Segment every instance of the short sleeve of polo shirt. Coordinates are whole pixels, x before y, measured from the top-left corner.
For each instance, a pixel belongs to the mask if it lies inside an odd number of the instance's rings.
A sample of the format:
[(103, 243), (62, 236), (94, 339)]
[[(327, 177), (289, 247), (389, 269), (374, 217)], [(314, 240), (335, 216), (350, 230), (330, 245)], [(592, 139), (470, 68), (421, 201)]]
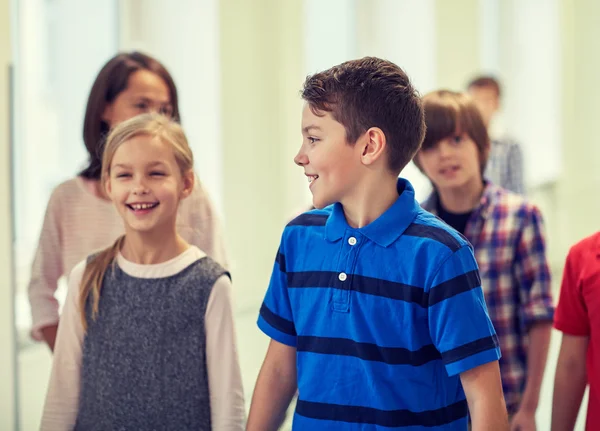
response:
[(554, 321), (554, 327), (559, 330), (570, 335), (581, 336), (590, 336), (590, 330), (589, 317), (581, 291), (580, 271), (579, 264), (583, 259), (573, 248), (569, 253), (565, 265), (561, 287), (558, 306), (556, 310)]
[(484, 299), (478, 267), (472, 249), (469, 245), (464, 245), (447, 258), (434, 276), (432, 286), (428, 293), (428, 315), (430, 335), (436, 348), (440, 353), (447, 372), (451, 376), (458, 374), (476, 367), (499, 359), (501, 355), (497, 335), (488, 314)]
[(288, 346), (295, 347), (297, 342), (297, 337), (288, 291), (288, 287), (284, 249), (284, 242), (282, 238), (276, 257), (268, 289), (261, 307), (257, 324), (262, 331), (272, 339)]

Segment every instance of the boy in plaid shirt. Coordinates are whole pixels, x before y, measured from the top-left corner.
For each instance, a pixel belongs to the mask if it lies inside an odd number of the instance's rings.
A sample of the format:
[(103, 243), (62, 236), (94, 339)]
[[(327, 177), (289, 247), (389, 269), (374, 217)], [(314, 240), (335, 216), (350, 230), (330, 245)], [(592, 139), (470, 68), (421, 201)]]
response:
[(490, 147), (490, 143), (484, 122), (474, 102), (466, 95), (443, 90), (428, 94), (423, 98), (427, 129), (426, 136), (421, 149), (415, 157), (415, 163), (434, 185), (434, 192), (421, 206), (435, 214), (466, 237), (472, 243), (480, 270), (483, 290), (491, 319), (497, 332), (502, 353), (500, 364), (504, 392), (512, 430), (535, 430), (535, 414), (548, 351), (554, 310), (551, 292), (551, 279), (546, 257), (542, 217), (538, 209), (522, 197), (487, 181), (483, 178)]

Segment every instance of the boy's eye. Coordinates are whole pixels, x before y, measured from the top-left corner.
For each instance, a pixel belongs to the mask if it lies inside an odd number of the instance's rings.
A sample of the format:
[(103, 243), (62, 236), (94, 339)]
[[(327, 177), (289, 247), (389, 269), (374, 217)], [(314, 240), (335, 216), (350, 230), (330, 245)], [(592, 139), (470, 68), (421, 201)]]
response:
[(140, 102), (135, 104), (135, 107), (140, 110), (147, 110), (148, 108), (148, 104), (144, 102)]
[(164, 176), (165, 174), (164, 172), (158, 171), (154, 171), (150, 172), (150, 175), (153, 176)]
[(118, 178), (126, 178), (131, 176), (131, 174), (127, 173), (120, 173), (115, 176)]
[(462, 142), (462, 136), (456, 136), (453, 138), (453, 142), (457, 144), (461, 142)]
[(308, 137), (307, 140), (312, 144), (316, 143), (319, 139), (314, 137)]

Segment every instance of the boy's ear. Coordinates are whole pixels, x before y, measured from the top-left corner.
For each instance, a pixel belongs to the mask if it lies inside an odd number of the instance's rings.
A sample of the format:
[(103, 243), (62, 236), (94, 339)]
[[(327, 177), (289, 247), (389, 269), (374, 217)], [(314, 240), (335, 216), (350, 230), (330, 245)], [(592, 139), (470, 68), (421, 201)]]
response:
[(364, 136), (363, 151), (361, 157), (363, 164), (367, 165), (371, 165), (379, 159), (383, 157), (387, 144), (386, 137), (383, 131), (377, 127), (372, 127), (366, 131)]
[(183, 199), (189, 196), (193, 190), (195, 183), (195, 177), (194, 172), (193, 170), (189, 170), (182, 175), (183, 188), (181, 192), (181, 199)]

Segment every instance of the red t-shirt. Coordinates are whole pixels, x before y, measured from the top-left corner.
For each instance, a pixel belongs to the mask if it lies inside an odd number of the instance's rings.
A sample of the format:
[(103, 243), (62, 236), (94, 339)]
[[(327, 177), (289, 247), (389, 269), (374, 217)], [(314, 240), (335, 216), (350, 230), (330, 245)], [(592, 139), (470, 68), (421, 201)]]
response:
[(586, 430), (600, 430), (600, 231), (574, 245), (569, 252), (566, 263), (561, 288), (559, 303), (555, 313), (554, 324), (555, 328), (567, 334), (578, 336), (589, 336), (589, 342), (587, 356), (587, 371), (590, 390), (586, 426)]

